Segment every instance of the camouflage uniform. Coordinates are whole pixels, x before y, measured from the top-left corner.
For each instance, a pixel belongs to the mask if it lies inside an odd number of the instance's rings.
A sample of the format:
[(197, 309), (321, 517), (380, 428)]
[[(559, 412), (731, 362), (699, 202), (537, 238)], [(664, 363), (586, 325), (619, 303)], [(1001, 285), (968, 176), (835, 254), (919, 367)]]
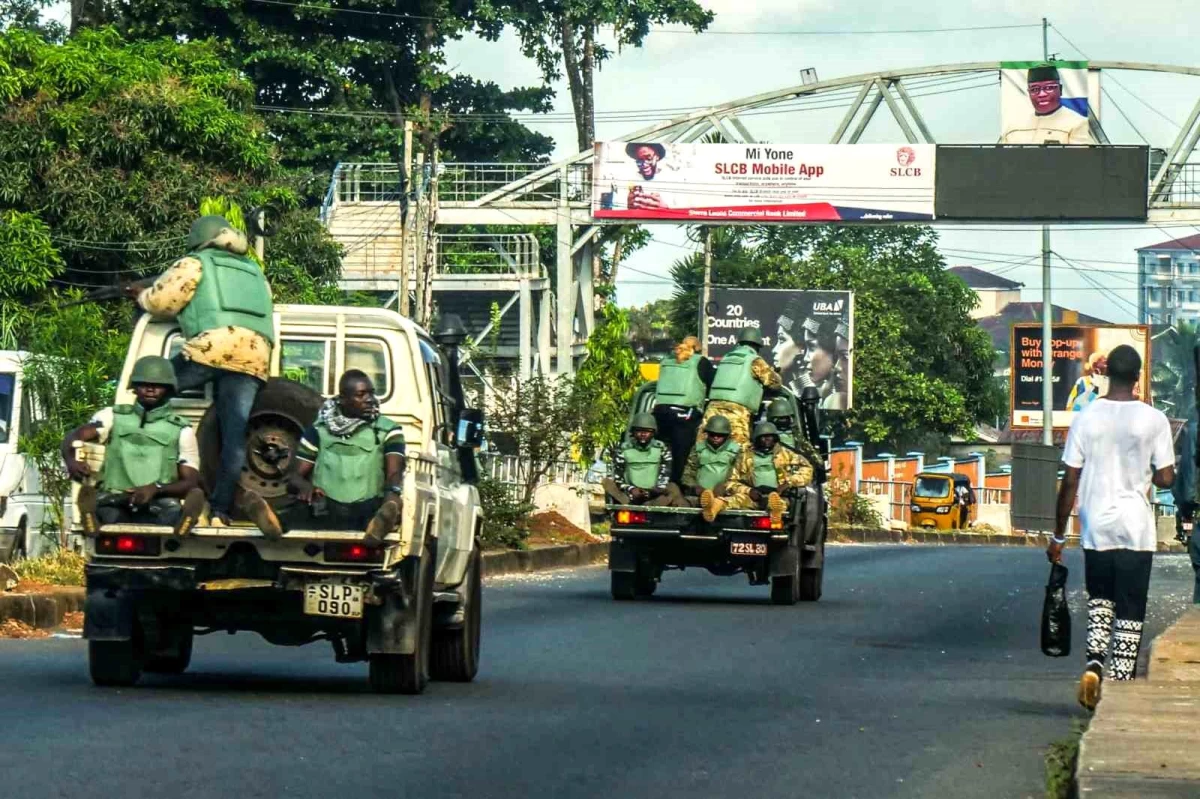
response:
[[(781, 444), (776, 444), (773, 451), (773, 458), (778, 484), (777, 490), (781, 493), (795, 490), (811, 484), (814, 472), (811, 462), (797, 451)], [(730, 484), (731, 497), (727, 506), (731, 509), (754, 509), (760, 506), (751, 498), (750, 491), (756, 487), (754, 476), (754, 448), (748, 448), (743, 451), (736, 464)]]
[[(750, 445), (751, 410), (740, 404), (734, 402), (721, 400), (710, 400), (705, 409), (705, 413), (697, 434), (697, 445), (704, 442), (704, 430), (710, 418), (717, 415), (722, 415), (729, 419), (732, 429), (731, 437), (741, 445)], [(755, 359), (751, 367), (753, 377), (767, 389), (778, 390), (783, 386), (779, 374), (761, 357)], [(759, 408), (752, 411), (757, 415)]]

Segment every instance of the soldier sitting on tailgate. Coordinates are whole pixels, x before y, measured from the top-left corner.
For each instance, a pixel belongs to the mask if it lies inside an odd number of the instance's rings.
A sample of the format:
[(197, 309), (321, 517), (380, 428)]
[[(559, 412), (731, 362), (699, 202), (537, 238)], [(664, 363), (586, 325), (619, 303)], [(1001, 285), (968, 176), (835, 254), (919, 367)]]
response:
[(809, 461), (795, 450), (780, 443), (780, 435), (774, 424), (765, 422), (755, 426), (753, 446), (743, 451), (735, 466), (729, 509), (759, 509), (769, 511), (773, 524), (780, 524), (787, 507), (785, 498), (795, 494), (796, 490), (811, 484), (813, 477), (813, 468)]
[(657, 425), (655, 417), (648, 413), (638, 413), (633, 417), (629, 439), (618, 446), (613, 456), (611, 477), (605, 479), (602, 484), (607, 494), (614, 503), (624, 505), (679, 506), (684, 504), (678, 486), (670, 482), (673, 462), (671, 450), (662, 442), (656, 439)]
[[(158, 356), (146, 356), (135, 362), (130, 381), (137, 403), (101, 409), (88, 422), (71, 432), (63, 441), (61, 450), (70, 478), (83, 483), (76, 501), (85, 534), (96, 535), (103, 524), (138, 523), (173, 527), (177, 536), (192, 530), (207, 501), (200, 485), (197, 439), (187, 420), (176, 413), (170, 402), (177, 385), (172, 363)], [(97, 475), (76, 455), (75, 441), (106, 444), (103, 472)], [(95, 477), (99, 483), (84, 482)]]
[(364, 530), (366, 544), (379, 545), (396, 527), (401, 515), (406, 446), (402, 429), (393, 421), (381, 415), (373, 384), (364, 372), (352, 369), (344, 373), (339, 381), (339, 395), (324, 402), (313, 425), (303, 432), (297, 453), (298, 467), (289, 487), (300, 501), (277, 518), (272, 514), (254, 519), (268, 536), (278, 536), (284, 529)]
[(688, 504), (701, 507), (704, 520), (712, 522), (725, 507), (735, 464), (744, 447), (731, 438), (731, 426), (729, 420), (722, 416), (712, 416), (704, 426), (705, 439), (692, 450), (683, 474), (685, 497)]

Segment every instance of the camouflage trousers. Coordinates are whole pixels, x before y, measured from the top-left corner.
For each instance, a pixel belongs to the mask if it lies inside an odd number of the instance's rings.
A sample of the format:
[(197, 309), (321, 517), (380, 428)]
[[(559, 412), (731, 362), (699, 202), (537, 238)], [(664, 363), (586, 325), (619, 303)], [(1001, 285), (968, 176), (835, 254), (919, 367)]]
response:
[(728, 401), (717, 400), (708, 402), (703, 419), (697, 434), (697, 443), (703, 443), (705, 439), (705, 427), (710, 419), (715, 416), (723, 416), (731, 423), (731, 438), (736, 442), (744, 446), (750, 444), (750, 410), (740, 404)]

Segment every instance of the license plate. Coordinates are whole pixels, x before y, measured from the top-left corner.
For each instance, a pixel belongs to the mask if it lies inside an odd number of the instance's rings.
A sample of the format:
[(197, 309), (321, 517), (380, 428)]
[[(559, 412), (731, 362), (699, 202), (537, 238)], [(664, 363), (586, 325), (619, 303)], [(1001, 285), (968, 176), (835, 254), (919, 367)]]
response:
[(305, 589), (304, 612), (309, 615), (317, 615), (344, 618), (361, 618), (363, 614), (363, 590), (362, 586), (328, 583), (308, 583)]
[(768, 552), (768, 547), (766, 542), (739, 540), (732, 540), (730, 543), (730, 553), (732, 556), (755, 557), (767, 556)]

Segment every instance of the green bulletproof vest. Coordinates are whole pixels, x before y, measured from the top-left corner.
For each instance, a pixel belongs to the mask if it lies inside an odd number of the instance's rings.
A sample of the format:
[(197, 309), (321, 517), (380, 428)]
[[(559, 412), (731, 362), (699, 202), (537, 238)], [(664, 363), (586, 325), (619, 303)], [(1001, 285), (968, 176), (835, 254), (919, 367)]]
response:
[(203, 332), (227, 326), (236, 326), (251, 330), (261, 335), (270, 343), (274, 344), (273, 315), (273, 304), (269, 288), (262, 271), (255, 262), (248, 258), (217, 249), (206, 249), (192, 255), (202, 263), (202, 275), (193, 297), (178, 317), (182, 332), (189, 339)]
[(190, 425), (167, 403), (146, 413), (139, 405), (119, 405), (114, 407), (113, 427), (108, 441), (103, 472), (102, 487), (105, 491), (118, 492), (156, 483), (171, 483), (177, 481), (180, 432)]
[(792, 449), (796, 449), (796, 440), (794, 434), (790, 431), (783, 431), (781, 430), (778, 435), (780, 443)]
[(723, 446), (715, 450), (706, 442), (697, 446), (698, 467), (696, 480), (698, 485), (705, 489), (711, 489), (719, 484), (728, 480), (741, 449), (735, 441), (728, 439)]
[(757, 350), (749, 346), (740, 345), (723, 357), (716, 371), (708, 399), (734, 402), (756, 412), (761, 404), (763, 393), (763, 385), (754, 377), (752, 369), (754, 361), (760, 357)]
[(778, 479), (774, 461), (774, 450), (763, 453), (754, 448), (753, 454), (754, 486), (776, 488), (778, 484)]
[(706, 388), (698, 373), (698, 369), (702, 356), (695, 354), (681, 364), (672, 356), (665, 356), (660, 363), (660, 369), (656, 387), (655, 404), (671, 405), (689, 408), (700, 408), (704, 403)]
[(398, 425), (381, 415), (372, 425), (363, 425), (348, 437), (333, 436), (324, 424), (318, 424), (319, 449), (312, 479), (313, 485), (322, 490), (331, 500), (346, 504), (379, 497), (384, 494), (384, 442), (386, 434)]
[(627, 444), (620, 449), (626, 465), (624, 480), (635, 487), (649, 490), (656, 486), (665, 447), (660, 441), (652, 439), (648, 446), (644, 448), (638, 446), (634, 443)]

